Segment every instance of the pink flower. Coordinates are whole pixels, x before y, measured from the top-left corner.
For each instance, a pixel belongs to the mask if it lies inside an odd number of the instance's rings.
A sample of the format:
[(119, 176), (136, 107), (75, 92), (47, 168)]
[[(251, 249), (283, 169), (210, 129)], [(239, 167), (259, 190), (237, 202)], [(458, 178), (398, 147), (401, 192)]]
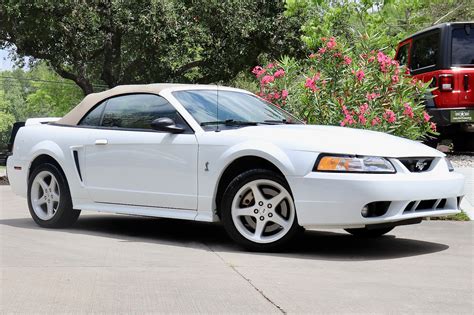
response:
[(328, 49), (332, 49), (336, 47), (337, 44), (335, 38), (333, 37), (331, 37), (327, 43), (326, 45)]
[(345, 116), (349, 115), (349, 111), (348, 111), (346, 106), (344, 105), (342, 105), (342, 110)]
[(341, 121), (340, 125), (342, 126), (355, 124), (356, 123), (354, 119), (353, 120), (353, 116), (348, 113), (344, 115), (346, 116), (345, 117), (343, 121)]
[(369, 106), (367, 103), (365, 103), (359, 107), (359, 111), (361, 114), (365, 114), (368, 110)]
[(436, 131), (437, 130), (436, 126), (437, 125), (433, 122), (430, 123), (430, 128), (434, 131)]
[(274, 76), (269, 75), (265, 75), (261, 80), (261, 84), (264, 85), (265, 85), (269, 83), (274, 82)]
[(273, 65), (275, 64), (271, 63), (267, 65), (267, 69), (271, 69), (275, 66)]
[(273, 94), (273, 95), (275, 99), (280, 99), (280, 93), (276, 92)]
[(310, 60), (311, 59), (312, 59), (316, 57), (316, 54), (312, 53), (309, 55)]
[(335, 53), (332, 55), (336, 58), (339, 58), (343, 55), (339, 52)]
[(397, 77), (400, 73), (400, 67), (397, 65), (394, 71), (394, 73)]
[(394, 112), (392, 110), (386, 109), (384, 115), (383, 113), (383, 118), (387, 120), (386, 121), (390, 123), (394, 123), (396, 121), (396, 117)]
[(252, 71), (253, 74), (256, 75), (257, 78), (264, 74), (266, 70), (264, 69), (260, 66), (255, 66)]
[(281, 93), (282, 99), (286, 99), (288, 95), (288, 91), (285, 89), (283, 90), (282, 91), (282, 95)]
[(392, 83), (395, 84), (399, 82), (399, 78), (398, 75), (393, 75), (392, 78)]
[(317, 90), (318, 89), (315, 84), (316, 80), (313, 78), (307, 78), (304, 87), (305, 85), (305, 88), (311, 89), (313, 92)]
[(283, 77), (285, 75), (285, 71), (282, 69), (277, 70), (274, 74), (274, 77), (277, 78)]
[(429, 115), (426, 111), (423, 111), (423, 117), (425, 122), (428, 122), (429, 121), (431, 117)]
[(379, 63), (385, 63), (390, 62), (390, 58), (383, 53), (384, 52), (379, 51), (377, 54), (377, 59)]
[(371, 124), (373, 126), (380, 124), (381, 121), (379, 117), (374, 117), (376, 118), (372, 119)]
[(352, 59), (350, 57), (346, 56), (344, 56), (344, 63), (348, 65), (350, 65), (352, 61)]
[(412, 107), (408, 104), (410, 103), (405, 103), (404, 105), (404, 109), (403, 114), (408, 117), (413, 118), (414, 116), (414, 115)]
[(358, 115), (359, 123), (365, 125), (367, 121), (363, 113), (362, 113)]
[(322, 37), (321, 39), (324, 43), (327, 39), (326, 37)]
[(366, 96), (367, 100), (370, 101), (375, 99), (381, 95), (379, 94), (374, 92), (372, 93), (367, 93)]
[(384, 54), (383, 52), (379, 51), (377, 54), (377, 59), (380, 64), (380, 67), (381, 71), (385, 73), (389, 71), (389, 69), (388, 67), (393, 64), (392, 61), (392, 59)]
[(324, 54), (326, 52), (326, 48), (319, 48), (318, 53), (320, 54)]
[(359, 82), (363, 80), (365, 76), (365, 74), (363, 70), (357, 70), (355, 74)]

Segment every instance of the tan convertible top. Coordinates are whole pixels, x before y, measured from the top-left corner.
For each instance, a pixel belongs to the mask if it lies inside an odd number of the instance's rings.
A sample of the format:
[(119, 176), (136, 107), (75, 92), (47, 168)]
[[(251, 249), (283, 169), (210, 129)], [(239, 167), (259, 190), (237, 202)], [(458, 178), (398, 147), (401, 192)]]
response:
[(56, 122), (57, 124), (70, 125), (77, 125), (82, 118), (90, 109), (103, 100), (117, 95), (135, 93), (150, 93), (159, 94), (163, 90), (169, 88), (188, 86), (195, 86), (197, 85), (175, 84), (166, 84), (163, 83), (159, 84), (135, 85), (126, 85), (118, 86), (103, 92), (89, 94), (74, 108), (62, 118)]

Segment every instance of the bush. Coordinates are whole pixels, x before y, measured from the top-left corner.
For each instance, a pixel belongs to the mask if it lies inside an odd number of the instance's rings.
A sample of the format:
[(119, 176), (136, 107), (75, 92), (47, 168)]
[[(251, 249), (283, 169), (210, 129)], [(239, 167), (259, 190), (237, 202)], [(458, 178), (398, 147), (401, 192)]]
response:
[(430, 93), (429, 84), (414, 80), (405, 74), (405, 69), (381, 51), (370, 50), (369, 45), (363, 44), (370, 41), (367, 35), (362, 35), (360, 45), (349, 48), (335, 38), (322, 38), (320, 48), (305, 59), (300, 61), (288, 58), (273, 62), (263, 67), (257, 66), (252, 71), (259, 83), (260, 89), (257, 94), (263, 98), (289, 111), (309, 124), (336, 125), (380, 131), (415, 140), (420, 140), (436, 134), (436, 125), (430, 121), (430, 116), (424, 111), (424, 97)]

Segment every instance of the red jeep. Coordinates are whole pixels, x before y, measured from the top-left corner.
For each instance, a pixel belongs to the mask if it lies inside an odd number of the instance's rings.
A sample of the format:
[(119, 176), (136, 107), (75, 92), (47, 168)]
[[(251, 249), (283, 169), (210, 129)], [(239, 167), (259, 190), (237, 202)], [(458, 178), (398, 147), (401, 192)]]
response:
[(438, 88), (433, 92), (434, 98), (426, 100), (427, 110), (437, 124), (442, 137), (452, 138), (454, 144), (454, 148), (459, 151), (474, 150), (474, 93), (474, 22), (457, 22), (455, 23), (446, 23), (434, 26), (417, 33), (399, 43), (395, 58), (402, 65), (406, 65), (412, 76), (425, 82), (432, 80), (431, 86)]

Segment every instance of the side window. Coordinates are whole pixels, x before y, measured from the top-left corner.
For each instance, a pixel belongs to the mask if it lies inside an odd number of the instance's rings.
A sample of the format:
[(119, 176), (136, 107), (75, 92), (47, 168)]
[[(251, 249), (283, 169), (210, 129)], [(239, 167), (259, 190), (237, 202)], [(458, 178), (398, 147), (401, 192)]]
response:
[(474, 29), (471, 25), (470, 32), (467, 32), (467, 28), (457, 28), (452, 31), (452, 59), (451, 61), (452, 65), (474, 65)]
[(91, 111), (90, 111), (83, 117), (79, 123), (79, 125), (88, 126), (99, 126), (101, 121), (102, 114), (106, 103), (108, 101), (103, 101)]
[(111, 127), (133, 129), (151, 129), (151, 122), (158, 118), (167, 117), (173, 119), (175, 123), (181, 125), (182, 127), (189, 128), (186, 123), (172, 105), (167, 100), (160, 96), (148, 94), (135, 94), (129, 95), (115, 97), (108, 100), (105, 109), (102, 120), (102, 126), (107, 127)]
[(399, 48), (396, 58), (396, 59), (399, 63), (400, 66), (403, 66), (407, 64), (408, 60), (408, 53), (409, 43), (407, 43), (405, 44)]
[(411, 66), (412, 70), (414, 70), (430, 66), (434, 66), (437, 64), (439, 49), (439, 41), (440, 37), (439, 35), (439, 31), (436, 31), (415, 39), (413, 41), (412, 53), (411, 58)]

